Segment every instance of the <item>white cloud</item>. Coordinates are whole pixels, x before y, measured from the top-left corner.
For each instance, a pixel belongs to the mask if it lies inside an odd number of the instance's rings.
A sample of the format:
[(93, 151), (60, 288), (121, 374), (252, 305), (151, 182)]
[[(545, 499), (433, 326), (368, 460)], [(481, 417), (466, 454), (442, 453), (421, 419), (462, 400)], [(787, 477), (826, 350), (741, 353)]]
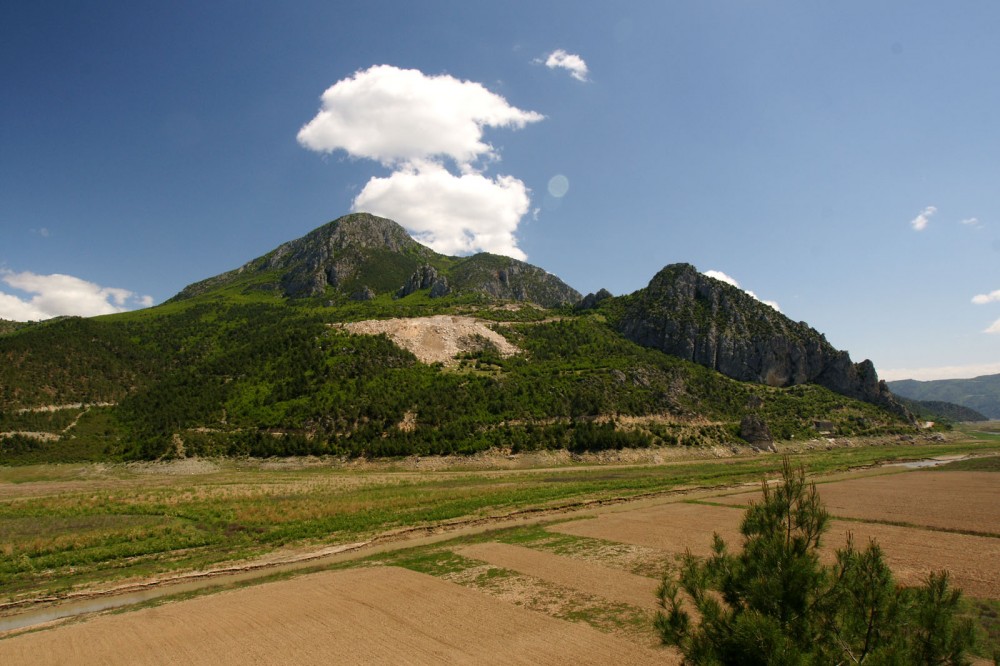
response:
[(1000, 373), (1000, 362), (964, 365), (958, 366), (950, 366), (915, 368), (883, 369), (879, 368), (877, 371), (880, 378), (889, 381), (908, 379), (923, 381), (942, 379), (962, 379)]
[(993, 324), (983, 331), (984, 333), (993, 334), (1000, 334), (1000, 319), (997, 319)]
[[(322, 109), (297, 135), (300, 145), (323, 154), (341, 149), (353, 157), (375, 160), (394, 171), (386, 177), (372, 177), (353, 201), (353, 209), (388, 217), (402, 224), (416, 239), (443, 253), (458, 254), (486, 251), (523, 259), (527, 256), (517, 246), (515, 231), (530, 207), (529, 191), (523, 182), (512, 176), (487, 177), (476, 163), (499, 161), (497, 150), (483, 139), (487, 127), (520, 128), (544, 118), (541, 114), (516, 108), (478, 83), (459, 80), (447, 75), (429, 76), (419, 71), (380, 65), (359, 72), (334, 84), (322, 94)], [(452, 174), (444, 164), (450, 159), (461, 175)]]
[(779, 304), (773, 301), (767, 301), (760, 298), (752, 291), (743, 289), (736, 280), (724, 272), (713, 270), (703, 271), (704, 275), (721, 281), (742, 290), (755, 299), (771, 307), (780, 313), (781, 311)]
[(479, 157), (496, 158), (495, 148), (482, 140), (485, 127), (523, 128), (526, 124), (543, 120), (543, 115), (513, 107), (502, 97), (491, 92), (479, 83), (459, 80), (448, 75), (428, 76), (417, 70), (380, 65), (359, 72), (334, 84), (323, 93), (321, 111), (297, 133), (298, 142), (308, 149), (325, 153), (342, 150), (353, 156), (376, 160), (387, 166), (395, 166), (417, 160), (446, 157), (452, 159), (463, 169)]
[(972, 298), (972, 303), (981, 305), (996, 302), (1000, 302), (1000, 290), (996, 290), (986, 294), (981, 294), (977, 295)]
[(970, 227), (974, 229), (981, 229), (984, 225), (975, 216), (970, 218), (962, 219), (960, 222), (962, 225)]
[(19, 321), (40, 320), (62, 315), (92, 316), (126, 311), (138, 307), (150, 307), (153, 303), (152, 296), (140, 296), (126, 289), (105, 287), (71, 276), (62, 274), (40, 275), (28, 272), (1, 271), (0, 280), (16, 290), (32, 295), (29, 300), (0, 291), (0, 318)]
[(559, 68), (567, 70), (574, 79), (583, 82), (587, 82), (589, 70), (587, 65), (583, 59), (578, 54), (571, 54), (562, 49), (557, 49), (547, 56), (543, 63), (549, 68), (554, 69)]
[(928, 226), (931, 215), (932, 216), (937, 212), (937, 208), (934, 206), (927, 206), (917, 217), (910, 221), (912, 228), (917, 231), (923, 231)]
[(529, 211), (530, 201), (528, 191), (523, 182), (511, 176), (499, 176), (494, 179), (478, 173), (466, 173), (456, 177), (439, 164), (425, 163), (398, 170), (386, 178), (372, 178), (354, 200), (352, 208), (403, 222), (416, 239), (439, 252), (452, 255), (483, 251), (506, 255), (523, 260), (527, 256), (518, 247), (514, 234), (521, 219)]

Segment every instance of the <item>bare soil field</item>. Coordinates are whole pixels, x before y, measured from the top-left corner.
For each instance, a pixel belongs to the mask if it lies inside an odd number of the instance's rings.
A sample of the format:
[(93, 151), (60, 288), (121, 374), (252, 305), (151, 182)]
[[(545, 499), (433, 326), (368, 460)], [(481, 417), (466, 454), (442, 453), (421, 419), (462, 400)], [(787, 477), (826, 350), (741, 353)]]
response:
[(412, 664), (432, 663), (613, 664), (649, 664), (663, 659), (658, 651), (646, 650), (583, 625), (564, 622), (494, 600), (486, 595), (422, 574), (391, 566), (315, 574), (118, 615), (110, 615), (0, 641), (0, 663), (23, 664), (97, 663), (104, 664), (207, 664), (287, 663), (304, 664), (355, 663)]
[[(852, 533), (857, 547), (864, 548), (874, 538), (884, 550), (887, 561), (901, 583), (909, 585), (920, 584), (932, 571), (949, 570), (955, 585), (974, 597), (1000, 599), (1000, 538), (947, 532), (858, 521), (833, 520), (824, 541), (823, 554), (831, 562), (835, 551), (845, 545), (847, 533)], [(566, 534), (623, 542), (659, 549), (666, 554), (679, 554), (688, 549), (697, 556), (709, 555), (713, 532), (718, 532), (731, 547), (738, 547), (741, 542), (739, 527), (743, 512), (740, 508), (686, 503), (671, 503), (637, 510), (603, 514), (595, 518), (556, 525), (549, 530)], [(904, 489), (910, 488), (909, 474), (918, 475), (917, 482), (922, 482), (923, 472), (882, 476), (885, 484), (900, 483)], [(963, 501), (963, 473), (940, 473), (950, 475), (956, 506)], [(822, 485), (823, 492), (829, 492), (842, 484), (854, 484), (855, 480)], [(873, 504), (870, 516), (882, 518), (877, 504)], [(844, 493), (835, 492), (830, 494), (847, 498), (853, 488), (849, 486)], [(754, 498), (752, 494), (724, 498), (730, 501), (739, 496), (744, 501)], [(994, 504), (993, 512), (1000, 511), (1000, 505)], [(861, 479), (857, 482), (867, 482), (873, 479)], [(859, 506), (866, 501), (860, 496)]]
[(513, 570), (602, 597), (615, 602), (628, 604), (642, 608), (656, 608), (656, 592), (659, 580), (636, 575), (588, 562), (528, 548), (500, 543), (481, 543), (454, 549), (458, 554), (468, 558), (483, 561), (496, 566)]
[[(820, 484), (817, 488), (828, 511), (835, 516), (877, 521), (903, 523), (934, 528), (1000, 535), (1000, 480), (994, 472), (977, 472), (915, 471)], [(745, 504), (760, 497), (759, 491), (718, 498), (722, 503)]]

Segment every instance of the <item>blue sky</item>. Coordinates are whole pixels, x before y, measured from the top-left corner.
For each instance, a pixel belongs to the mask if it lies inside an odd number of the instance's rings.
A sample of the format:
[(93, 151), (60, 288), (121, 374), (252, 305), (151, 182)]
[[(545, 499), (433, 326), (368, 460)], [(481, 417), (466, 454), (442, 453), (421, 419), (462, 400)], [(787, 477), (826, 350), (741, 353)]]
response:
[(354, 208), (393, 216), (419, 238), (450, 254), (486, 249), (526, 257), (586, 293), (603, 287), (619, 295), (643, 287), (663, 265), (681, 261), (724, 274), (794, 319), (807, 321), (855, 359), (871, 358), (885, 378), (935, 378), (1000, 372), (1000, 39), (1000, 4), (993, 2), (376, 2), (36, 2), (3, 2), (0, 21), (0, 317), (25, 319), (78, 310), (90, 314), (159, 303), (194, 281), (229, 270)]

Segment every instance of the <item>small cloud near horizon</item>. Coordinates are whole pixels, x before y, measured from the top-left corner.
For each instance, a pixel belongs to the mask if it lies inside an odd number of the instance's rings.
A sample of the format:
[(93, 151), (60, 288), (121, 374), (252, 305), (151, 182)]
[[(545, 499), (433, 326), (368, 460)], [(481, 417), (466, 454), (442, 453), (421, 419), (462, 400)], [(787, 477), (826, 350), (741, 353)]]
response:
[(4, 269), (0, 273), (0, 281), (18, 291), (31, 295), (28, 299), (0, 291), (0, 318), (17, 321), (36, 321), (69, 315), (85, 317), (122, 312), (139, 308), (151, 307), (154, 303), (152, 296), (140, 295), (125, 289), (101, 286), (76, 277), (62, 274), (40, 275), (25, 271), (17, 273)]
[(981, 294), (977, 295), (972, 298), (972, 303), (981, 305), (996, 302), (1000, 302), (1000, 290), (995, 290), (987, 294)]
[(956, 366), (944, 366), (919, 368), (877, 369), (879, 378), (888, 381), (894, 381), (906, 379), (911, 379), (919, 381), (930, 381), (944, 379), (967, 379), (987, 375), (1000, 374), (1000, 362), (995, 363), (972, 364)]
[(581, 56), (569, 53), (562, 49), (557, 49), (551, 53), (543, 60), (538, 58), (535, 62), (543, 64), (550, 69), (564, 69), (569, 73), (571, 77), (581, 82), (588, 82), (589, 69), (586, 63)]
[[(991, 292), (983, 294), (978, 294), (971, 299), (973, 304), (979, 305), (983, 305), (991, 303), (1000, 302), (1000, 290), (995, 290)], [(991, 334), (1000, 334), (1000, 319), (998, 319), (983, 331), (984, 333)]]
[(764, 300), (759, 297), (752, 291), (745, 289), (733, 278), (724, 272), (715, 270), (708, 270), (703, 272), (704, 275), (722, 281), (743, 291), (755, 299), (766, 305), (770, 306), (778, 312), (782, 312), (780, 307), (777, 302)]
[(937, 212), (937, 208), (934, 206), (928, 206), (916, 217), (909, 222), (915, 231), (922, 231), (927, 228), (930, 218)]
[[(456, 79), (449, 75), (427, 75), (420, 71), (379, 64), (336, 82), (321, 95), (322, 105), (316, 116), (302, 127), (296, 138), (303, 147), (324, 154), (342, 150), (352, 157), (374, 160), (392, 171), (387, 177), (372, 177), (353, 200), (351, 209), (388, 217), (400, 223), (421, 242), (442, 253), (487, 251), (520, 259), (527, 257), (517, 245), (516, 228), (530, 208), (529, 190), (521, 180), (509, 175), (484, 176), (484, 165), (500, 161), (499, 151), (483, 139), (486, 128), (520, 129), (544, 119), (541, 113), (519, 109), (477, 82)], [(449, 162), (459, 174), (449, 171)]]

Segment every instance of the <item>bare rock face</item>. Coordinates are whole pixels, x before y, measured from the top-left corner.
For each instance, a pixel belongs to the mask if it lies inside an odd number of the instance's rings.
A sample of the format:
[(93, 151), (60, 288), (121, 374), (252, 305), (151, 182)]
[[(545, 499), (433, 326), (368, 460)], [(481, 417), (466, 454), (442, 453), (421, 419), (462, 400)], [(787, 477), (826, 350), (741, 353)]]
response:
[(575, 309), (580, 310), (588, 310), (593, 309), (599, 305), (602, 301), (612, 298), (612, 294), (607, 290), (602, 288), (598, 292), (587, 294), (581, 301), (576, 304)]
[(363, 286), (351, 294), (351, 299), (355, 301), (372, 301), (375, 297), (374, 293), (368, 286)]
[(415, 271), (403, 286), (396, 293), (396, 298), (402, 298), (420, 290), (430, 289), (430, 297), (435, 298), (447, 295), (450, 291), (446, 277), (438, 273), (437, 269), (427, 263)]
[(740, 425), (740, 437), (749, 443), (754, 449), (772, 452), (776, 451), (773, 438), (769, 429), (766, 423), (760, 415), (756, 413), (749, 413), (742, 418)]
[(843, 395), (873, 403), (911, 420), (912, 416), (890, 393), (884, 382), (879, 381), (873, 365), (869, 360), (854, 364), (846, 352), (834, 349), (821, 334), (803, 322), (796, 323), (737, 288), (702, 274), (689, 264), (675, 264), (663, 268), (645, 288), (624, 298), (624, 310), (614, 323), (619, 332), (633, 341), (716, 370), (734, 379), (782, 387), (808, 383), (818, 384)]
[(441, 255), (412, 239), (404, 228), (391, 220), (364, 213), (353, 213), (328, 223), (298, 239), (286, 243), (236, 269), (188, 286), (171, 300), (185, 300), (221, 288), (242, 284), (247, 290), (268, 292), (290, 298), (324, 296), (329, 290), (352, 296), (368, 290), (373, 294), (392, 293), (400, 298), (428, 288), (432, 298), (461, 294), (477, 294), (488, 300), (519, 300), (550, 307), (576, 303), (581, 295), (556, 277), (537, 267), (511, 258), (484, 253), (462, 258)]

